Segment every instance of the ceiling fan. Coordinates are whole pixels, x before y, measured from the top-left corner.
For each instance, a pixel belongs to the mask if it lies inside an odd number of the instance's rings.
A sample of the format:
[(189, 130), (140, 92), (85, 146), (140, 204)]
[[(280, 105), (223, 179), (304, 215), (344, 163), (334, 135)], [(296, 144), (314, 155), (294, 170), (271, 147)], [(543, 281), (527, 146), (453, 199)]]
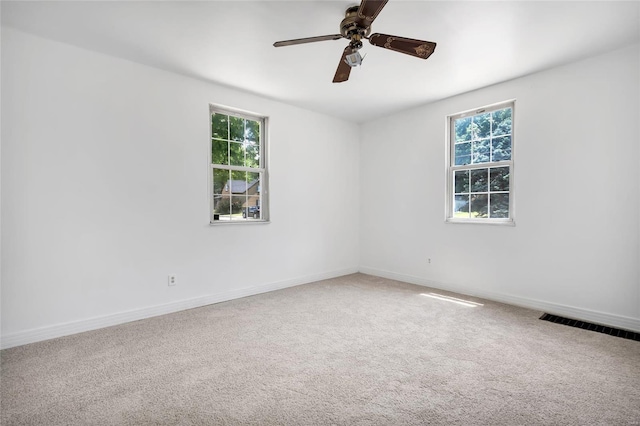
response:
[(371, 34), (371, 25), (386, 4), (388, 0), (362, 0), (359, 6), (353, 6), (348, 8), (340, 25), (340, 34), (329, 35), (274, 42), (274, 47), (279, 47), (345, 38), (350, 40), (349, 45), (345, 48), (332, 82), (337, 83), (347, 81), (352, 67), (356, 67), (362, 63), (362, 58), (358, 51), (362, 46), (362, 39), (368, 39), (372, 45), (403, 53), (423, 59), (427, 59), (435, 49), (437, 43), (377, 33)]

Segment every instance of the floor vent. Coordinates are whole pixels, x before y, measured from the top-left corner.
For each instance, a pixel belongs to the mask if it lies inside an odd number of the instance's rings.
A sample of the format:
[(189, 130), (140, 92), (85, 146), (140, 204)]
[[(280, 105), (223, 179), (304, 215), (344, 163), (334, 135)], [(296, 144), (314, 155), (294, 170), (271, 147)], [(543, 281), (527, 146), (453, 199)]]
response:
[(631, 340), (640, 341), (640, 333), (604, 326), (583, 321), (570, 319), (545, 313), (539, 318), (542, 320), (548, 321), (560, 324), (602, 333)]

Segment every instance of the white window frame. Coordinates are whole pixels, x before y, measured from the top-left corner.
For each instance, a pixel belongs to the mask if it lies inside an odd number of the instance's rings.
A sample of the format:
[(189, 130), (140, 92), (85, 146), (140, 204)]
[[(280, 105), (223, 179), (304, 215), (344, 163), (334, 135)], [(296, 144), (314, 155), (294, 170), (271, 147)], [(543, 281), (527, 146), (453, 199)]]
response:
[[(216, 225), (259, 224), (270, 223), (269, 207), (269, 203), (268, 144), (268, 117), (266, 116), (233, 108), (219, 105), (209, 104), (209, 139), (207, 159), (208, 171), (208, 187), (210, 225)], [(212, 131), (212, 117), (215, 113), (256, 121), (260, 123), (259, 141), (260, 157), (260, 168), (226, 165), (220, 165), (212, 163), (213, 136)], [(260, 219), (244, 220), (214, 220), (214, 201), (213, 172), (214, 168), (235, 171), (245, 171), (253, 173), (260, 173), (261, 177), (259, 184), (259, 202), (261, 214)]]
[[(448, 223), (464, 223), (515, 226), (515, 204), (514, 199), (515, 189), (514, 169), (515, 147), (515, 99), (505, 101), (446, 116), (446, 170), (445, 221)], [(469, 117), (506, 108), (511, 107), (512, 120), (511, 135), (511, 159), (507, 160), (455, 166), (455, 120), (462, 118)], [(465, 170), (484, 169), (509, 165), (509, 218), (466, 218), (454, 217), (455, 187), (454, 175), (457, 170)]]

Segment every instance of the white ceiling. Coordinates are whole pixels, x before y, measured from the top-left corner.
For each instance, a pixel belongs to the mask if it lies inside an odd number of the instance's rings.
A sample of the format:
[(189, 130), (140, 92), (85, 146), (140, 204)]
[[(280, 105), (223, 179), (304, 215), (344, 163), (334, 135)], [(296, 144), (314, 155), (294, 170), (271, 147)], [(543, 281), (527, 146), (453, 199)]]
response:
[(337, 84), (331, 82), (343, 50), (347, 43), (345, 39), (279, 48), (271, 46), (275, 41), (337, 33), (346, 8), (358, 3), (351, 1), (158, 1), (152, 2), (44, 1), (1, 1), (2, 24), (56, 40), (179, 73), (238, 88), (305, 108), (359, 122), (521, 76), (640, 41), (640, 2), (550, 1), (517, 2), (449, 1), (442, 2), (390, 0), (372, 26), (372, 31), (437, 42), (436, 52), (426, 61), (370, 45), (366, 41), (361, 53), (366, 56), (362, 67), (354, 69), (348, 82)]

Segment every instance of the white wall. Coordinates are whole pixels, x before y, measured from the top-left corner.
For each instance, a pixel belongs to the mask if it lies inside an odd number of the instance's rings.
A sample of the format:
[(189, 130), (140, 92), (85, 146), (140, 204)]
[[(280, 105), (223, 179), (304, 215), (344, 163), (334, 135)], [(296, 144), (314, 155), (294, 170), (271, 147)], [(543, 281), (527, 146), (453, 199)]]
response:
[[(635, 45), (608, 54), (458, 96), (362, 125), (361, 168), (361, 270), (365, 272), (477, 295), (640, 330), (639, 223), (639, 149), (640, 93), (639, 46)], [(444, 223), (445, 187), (445, 116), (450, 114), (514, 98), (516, 102), (515, 129), (515, 227)]]
[[(6, 347), (184, 308), (357, 271), (358, 261), (359, 126), (241, 92), (3, 28), (2, 33), (2, 277), (2, 345)], [(212, 102), (270, 116), (271, 224), (209, 226), (207, 181), (209, 124), (208, 105)], [(178, 286), (167, 287), (167, 274), (178, 274)]]

